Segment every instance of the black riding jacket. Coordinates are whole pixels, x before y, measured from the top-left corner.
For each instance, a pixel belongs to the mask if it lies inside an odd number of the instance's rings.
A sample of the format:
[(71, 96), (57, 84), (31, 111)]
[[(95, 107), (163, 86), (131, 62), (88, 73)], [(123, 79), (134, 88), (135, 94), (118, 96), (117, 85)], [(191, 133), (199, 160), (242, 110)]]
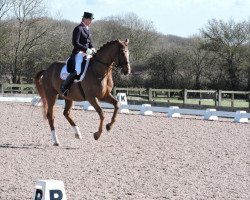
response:
[(72, 54), (76, 54), (80, 51), (86, 52), (86, 51), (89, 47), (90, 49), (93, 48), (93, 44), (90, 32), (82, 22), (81, 24), (80, 24), (74, 28), (73, 33), (72, 39), (72, 43), (74, 47)]

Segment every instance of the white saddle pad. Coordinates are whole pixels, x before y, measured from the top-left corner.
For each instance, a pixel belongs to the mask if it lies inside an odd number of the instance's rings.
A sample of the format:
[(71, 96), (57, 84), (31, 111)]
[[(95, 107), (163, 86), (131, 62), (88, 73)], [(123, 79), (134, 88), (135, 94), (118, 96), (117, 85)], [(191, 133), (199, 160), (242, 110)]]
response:
[[(60, 78), (63, 80), (65, 80), (69, 74), (67, 71), (67, 65), (65, 64), (62, 69), (60, 73)], [(86, 62), (85, 66), (84, 71), (81, 76), (79, 80), (74, 80), (78, 82), (78, 81), (82, 81), (84, 78), (88, 67), (90, 58), (88, 57), (86, 61)]]

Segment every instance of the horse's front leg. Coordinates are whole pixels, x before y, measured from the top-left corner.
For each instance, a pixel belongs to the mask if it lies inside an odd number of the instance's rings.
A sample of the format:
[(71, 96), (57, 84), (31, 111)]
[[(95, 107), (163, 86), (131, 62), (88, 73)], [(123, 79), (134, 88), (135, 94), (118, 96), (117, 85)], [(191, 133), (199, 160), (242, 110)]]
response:
[(100, 119), (100, 122), (98, 132), (95, 132), (94, 135), (94, 139), (97, 140), (98, 140), (101, 135), (103, 131), (103, 127), (104, 115), (102, 110), (99, 104), (99, 102), (97, 98), (92, 98), (94, 99), (90, 99), (88, 100), (89, 102), (95, 109), (99, 115)]
[(120, 103), (110, 94), (108, 96), (103, 99), (103, 101), (104, 101), (113, 105), (114, 106), (114, 110), (112, 118), (110, 124), (109, 122), (106, 126), (107, 131), (110, 131), (113, 125), (116, 120), (116, 118), (118, 111), (120, 107)]

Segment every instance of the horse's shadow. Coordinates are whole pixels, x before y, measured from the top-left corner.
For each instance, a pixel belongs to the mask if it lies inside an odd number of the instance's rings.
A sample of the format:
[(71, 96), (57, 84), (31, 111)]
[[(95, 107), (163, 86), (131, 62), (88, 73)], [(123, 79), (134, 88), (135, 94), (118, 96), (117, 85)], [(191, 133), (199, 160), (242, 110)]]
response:
[(15, 149), (43, 149), (45, 148), (40, 145), (29, 144), (19, 145), (12, 144), (6, 143), (8, 144), (0, 144), (0, 148)]
[[(1, 148), (6, 149), (44, 149), (52, 147), (48, 145), (44, 146), (32, 144), (28, 144), (20, 145), (11, 144), (7, 143), (8, 144), (0, 144), (0, 150)], [(76, 147), (72, 147), (64, 146), (66, 147), (62, 147), (62, 149), (69, 150), (75, 150), (80, 149)]]

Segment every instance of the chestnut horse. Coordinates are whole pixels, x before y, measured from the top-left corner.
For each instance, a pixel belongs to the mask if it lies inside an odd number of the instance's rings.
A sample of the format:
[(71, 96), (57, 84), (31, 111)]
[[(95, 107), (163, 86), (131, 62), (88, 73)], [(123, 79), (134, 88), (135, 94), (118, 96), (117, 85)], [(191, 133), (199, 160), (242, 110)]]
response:
[(93, 134), (96, 141), (101, 136), (103, 129), (104, 114), (102, 109), (99, 104), (99, 100), (112, 104), (114, 106), (114, 110), (111, 122), (106, 125), (106, 129), (109, 131), (112, 127), (115, 121), (120, 105), (118, 101), (112, 96), (111, 91), (113, 87), (112, 73), (113, 67), (121, 68), (121, 72), (126, 75), (130, 73), (129, 54), (128, 45), (129, 41), (127, 38), (125, 41), (115, 40), (104, 44), (90, 60), (86, 74), (83, 80), (78, 85), (75, 81), (71, 86), (67, 97), (61, 96), (60, 87), (63, 81), (60, 77), (61, 68), (65, 65), (65, 62), (53, 62), (47, 69), (38, 72), (35, 77), (35, 82), (37, 90), (43, 103), (44, 112), (44, 116), (47, 117), (50, 127), (53, 141), (55, 146), (59, 146), (59, 141), (55, 131), (54, 122), (55, 117), (53, 108), (59, 95), (65, 99), (65, 106), (63, 114), (74, 129), (76, 133), (75, 135), (77, 139), (82, 139), (82, 137), (78, 127), (73, 120), (71, 116), (71, 110), (73, 101), (88, 101), (95, 109), (99, 115), (100, 119), (99, 127), (98, 131)]

